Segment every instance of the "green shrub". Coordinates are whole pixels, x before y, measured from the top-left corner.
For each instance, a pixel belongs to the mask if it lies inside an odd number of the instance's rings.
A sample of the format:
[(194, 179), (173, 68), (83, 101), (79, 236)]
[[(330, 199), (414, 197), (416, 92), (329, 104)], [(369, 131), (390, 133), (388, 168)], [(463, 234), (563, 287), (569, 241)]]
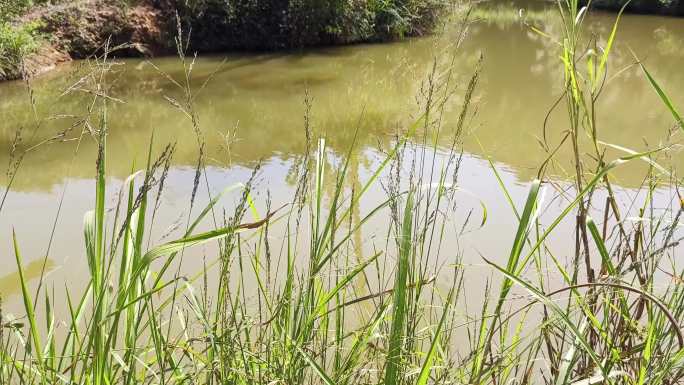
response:
[(28, 11), (32, 6), (37, 5), (44, 4), (50, 2), (50, 0), (0, 0), (0, 22), (10, 21), (16, 17), (21, 15)]
[(21, 77), (22, 67), (22, 60), (28, 54), (36, 50), (38, 46), (37, 35), (36, 31), (39, 26), (35, 23), (31, 23), (19, 26), (14, 25), (6, 20), (0, 23), (0, 80), (15, 79)]
[(25, 11), (28, 7), (32, 5), (32, 0), (4, 0), (0, 2), (0, 22), (6, 22), (19, 15)]
[(46, 0), (0, 0), (0, 80), (18, 79), (22, 75), (22, 61), (25, 56), (35, 51), (38, 47), (38, 23), (21, 23), (17, 22), (17, 18), (27, 12), (32, 6), (46, 2)]
[[(661, 14), (680, 15), (684, 15), (684, 1), (680, 0), (632, 0), (628, 5), (627, 10), (635, 12)], [(626, 0), (595, 0), (591, 3), (597, 7), (617, 10), (623, 7), (628, 1)]]
[(440, 0), (248, 0), (236, 2), (227, 2), (223, 0), (176, 0), (175, 8), (179, 10), (183, 25), (192, 28), (192, 47), (199, 50), (252, 49), (272, 49), (385, 40), (411, 35), (419, 35), (427, 32), (433, 27), (444, 5)]

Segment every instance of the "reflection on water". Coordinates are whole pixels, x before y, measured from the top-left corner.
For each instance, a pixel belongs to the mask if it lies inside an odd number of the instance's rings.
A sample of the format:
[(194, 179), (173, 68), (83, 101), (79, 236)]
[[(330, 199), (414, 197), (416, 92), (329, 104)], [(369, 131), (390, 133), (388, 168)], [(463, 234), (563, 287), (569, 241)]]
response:
[[(42, 259), (40, 260), (35, 260), (24, 266), (24, 278), (29, 281), (40, 277), (41, 273), (49, 272), (54, 269), (55, 264), (52, 260), (47, 259), (44, 264)], [(5, 296), (12, 296), (20, 293), (21, 286), (19, 285), (20, 279), (17, 271), (0, 276), (0, 292)]]
[[(346, 155), (357, 127), (359, 134), (352, 164), (355, 181), (362, 180), (381, 155), (376, 149), (389, 144), (396, 129), (413, 121), (419, 108), (416, 98), (436, 56), (445, 63), (451, 60), (450, 44), (457, 38), (455, 28), (448, 28), (443, 36), (389, 44), (329, 48), (297, 53), (229, 56), (223, 64), (223, 57), (201, 57), (193, 68), (193, 88), (202, 89), (196, 102), (207, 143), (206, 154), (211, 167), (210, 183), (218, 189), (249, 177), (249, 167), (263, 160), (262, 188), (269, 189), (276, 200), (286, 201), (292, 194), (292, 162), (304, 152), (303, 101), (306, 90), (312, 98), (314, 133), (324, 137), (335, 156)], [(462, 91), (482, 54), (485, 61), (476, 95), (477, 113), (465, 138), (466, 161), (461, 182), (468, 189), (479, 193), (497, 217), (471, 238), (465, 252), (501, 254), (510, 241), (496, 234), (508, 234), (515, 222), (483, 157), (489, 157), (502, 169), (516, 201), (524, 199), (524, 183), (532, 178), (546, 155), (539, 144), (544, 118), (563, 89), (556, 44), (531, 31), (519, 21), (517, 6), (500, 6), (475, 14), (483, 19), (473, 24), (463, 46), (455, 53), (454, 68)], [(80, 142), (73, 131), (69, 140), (45, 145), (27, 155), (0, 218), (0, 244), (9, 252), (9, 229), (13, 225), (24, 242), (24, 254), (31, 267), (46, 253), (53, 218), (60, 209), (58, 232), (50, 248), (50, 257), (57, 266), (82, 259), (82, 216), (92, 206), (95, 144), (86, 134)], [(659, 145), (666, 138), (673, 121), (640, 73), (628, 48), (637, 52), (678, 105), (684, 105), (684, 72), (680, 71), (684, 53), (684, 19), (637, 16), (623, 16), (609, 78), (600, 100), (599, 139), (639, 150)], [(114, 69), (112, 94), (125, 102), (111, 105), (108, 164), (112, 193), (135, 164), (143, 164), (153, 130), (157, 149), (174, 142), (178, 147), (158, 223), (162, 224), (158, 236), (186, 214), (198, 152), (195, 136), (186, 119), (164, 98), (182, 98), (173, 84), (147, 62), (128, 59)], [(64, 89), (78, 80), (77, 63), (33, 81), (38, 116), (51, 117), (34, 130), (33, 114), (25, 86), (19, 82), (0, 84), (0, 145), (9, 148), (19, 127), (28, 147), (73, 125), (84, 112), (86, 96), (61, 96)], [(554, 35), (556, 12), (535, 7), (524, 14), (527, 21)], [(590, 32), (607, 37), (615, 15), (596, 13), (587, 21)], [(546, 138), (553, 144), (567, 127), (562, 112), (550, 114)], [(175, 58), (156, 58), (153, 64), (176, 80), (182, 78), (182, 70)], [(7, 281), (15, 269), (13, 259), (5, 258), (0, 263), (6, 278), (0, 278), (0, 290), (6, 297), (14, 293)], [(630, 170), (617, 170), (617, 184), (628, 188), (641, 183), (641, 174)], [(460, 91), (447, 109), (446, 127), (457, 121)], [(74, 262), (65, 276), (85, 276), (86, 267)], [(0, 154), (0, 164), (10, 163), (8, 150)], [(65, 188), (67, 192), (61, 209), (57, 204)], [(681, 166), (682, 157), (676, 157), (673, 166)], [(563, 179), (562, 168), (553, 170)], [(559, 153), (561, 161), (570, 154)]]
[[(360, 131), (362, 145), (372, 146), (401, 124), (410, 120), (417, 109), (414, 99), (436, 55), (443, 60), (449, 60), (448, 44), (456, 38), (454, 30), (437, 40), (431, 38), (391, 44), (329, 48), (298, 54), (243, 55), (230, 57), (221, 65), (222, 58), (202, 57), (194, 67), (193, 83), (197, 88), (211, 77), (197, 101), (202, 126), (209, 138), (208, 156), (220, 165), (226, 163), (229, 155), (223, 150), (226, 138), (236, 131), (238, 140), (232, 146), (231, 162), (245, 165), (275, 156), (285, 160), (303, 151), (302, 122), (304, 92), (308, 89), (314, 100), (313, 112), (318, 133), (325, 136), (335, 150), (345, 153), (363, 110)], [(562, 89), (562, 76), (554, 42), (534, 33), (519, 22), (517, 8), (497, 6), (495, 11), (481, 13), (486, 18), (474, 24), (455, 61), (456, 72), (466, 81), (481, 53), (486, 57), (478, 97), (481, 101), (475, 129), (467, 139), (465, 151), (483, 155), (478, 140), (484, 144), (486, 155), (504, 163), (524, 180), (529, 179), (544, 155), (536, 139), (541, 136), (543, 119)], [(672, 120), (638, 69), (628, 48), (633, 49), (646, 63), (660, 82), (666, 86), (675, 104), (684, 104), (684, 91), (675, 85), (684, 83), (681, 67), (684, 50), (684, 19), (629, 15), (623, 19), (610, 69), (612, 76), (601, 95), (600, 138), (626, 147), (643, 148), (645, 142), (654, 145), (661, 141)], [(122, 176), (128, 172), (132, 157), (143, 157), (153, 128), (160, 146), (171, 141), (179, 144), (175, 162), (179, 165), (195, 165), (197, 155), (192, 132), (187, 123), (163, 96), (180, 97), (174, 86), (146, 62), (131, 60), (118, 67), (113, 94), (125, 102), (112, 108), (110, 145), (120, 151), (110, 153), (113, 175)], [(59, 97), (61, 91), (79, 78), (67, 67), (34, 82), (40, 116), (62, 116), (44, 124), (34, 139), (45, 138), (74, 122), (67, 115), (82, 115), (85, 99), (73, 96)], [(46, 191), (66, 177), (63, 167), (73, 158), (75, 144), (71, 142), (44, 147), (27, 158), (22, 175), (14, 186), (19, 190)], [(1, 85), (0, 116), (3, 122), (0, 141), (8, 147), (17, 128), (24, 127), (24, 137), (32, 137), (31, 111), (23, 83), (17, 82)], [(93, 143), (85, 142), (69, 175), (88, 178), (92, 172)], [(525, 19), (554, 35), (556, 14), (552, 10), (529, 11)], [(589, 29), (600, 36), (608, 35), (615, 15), (598, 13), (588, 20)], [(175, 58), (154, 59), (154, 64), (177, 80), (181, 78), (182, 70)], [(560, 119), (551, 118), (548, 129), (551, 143), (565, 128), (562, 114)], [(447, 119), (447, 125), (455, 120), (458, 108)], [(626, 185), (640, 183), (624, 175)]]

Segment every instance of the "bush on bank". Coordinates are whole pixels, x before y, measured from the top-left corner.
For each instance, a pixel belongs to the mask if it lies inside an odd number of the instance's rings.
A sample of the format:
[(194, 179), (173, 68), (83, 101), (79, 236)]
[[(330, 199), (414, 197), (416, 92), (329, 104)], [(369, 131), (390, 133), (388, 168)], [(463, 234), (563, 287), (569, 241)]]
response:
[(24, 30), (13, 25), (10, 21), (23, 11), (29, 5), (27, 0), (11, 0), (9, 1), (0, 1), (0, 80), (17, 77), (19, 76), (20, 68), (20, 60), (24, 53), (23, 48), (27, 40), (30, 40)]
[(35, 23), (29, 23), (21, 25), (14, 24), (7, 20), (0, 19), (0, 81), (19, 78), (22, 72), (22, 59), (36, 50), (38, 46), (37, 31), (38, 25)]
[[(632, 12), (654, 14), (658, 14), (678, 16), (684, 16), (684, 0), (631, 0), (627, 6), (626, 10)], [(591, 3), (597, 8), (616, 10), (621, 9), (629, 0), (595, 0)]]
[(184, 24), (192, 28), (192, 45), (201, 50), (250, 49), (274, 49), (387, 40), (427, 33), (432, 29), (445, 6), (443, 0), (252, 0), (228, 2), (223, 0), (176, 0), (176, 6)]
[(176, 15), (180, 17), (181, 24), (186, 31), (191, 31), (190, 51), (211, 52), (230, 50), (268, 50), (388, 40), (429, 33), (445, 8), (446, 0), (243, 0), (237, 1), (215, 0), (61, 0), (54, 1), (35, 0), (0, 0), (0, 80), (15, 79), (21, 76), (22, 59), (36, 51), (40, 44), (47, 44), (52, 48), (51, 52), (59, 52), (73, 58), (85, 58), (100, 49), (108, 38), (113, 46), (132, 42), (128, 49), (117, 51), (117, 56), (139, 56), (153, 54), (175, 53)]

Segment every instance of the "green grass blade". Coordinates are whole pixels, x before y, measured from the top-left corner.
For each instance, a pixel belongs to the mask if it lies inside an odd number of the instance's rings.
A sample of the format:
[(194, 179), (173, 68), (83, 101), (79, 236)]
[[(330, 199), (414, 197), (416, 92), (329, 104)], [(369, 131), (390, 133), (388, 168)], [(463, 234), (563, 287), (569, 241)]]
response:
[(242, 228), (225, 227), (179, 239), (153, 248), (144, 255), (138, 268), (143, 266), (147, 266), (152, 262), (160, 257), (178, 252), (185, 248), (203, 244), (210, 241), (222, 239), (228, 235), (246, 231), (248, 229)]
[(666, 106), (678, 124), (680, 129), (684, 130), (684, 121), (671, 100), (662, 88), (642, 63), (640, 61), (639, 65), (646, 76), (649, 82), (658, 95), (662, 101)]
[[(630, 155), (635, 155), (639, 154), (638, 152), (625, 147), (614, 144), (601, 141), (597, 141), (597, 143), (601, 144), (608, 147), (624, 152)], [(664, 175), (669, 175), (669, 172), (662, 166), (647, 156), (640, 156), (639, 159), (644, 161), (652, 166)]]
[(43, 365), (42, 345), (41, 345), (39, 332), (37, 327), (35, 314), (32, 300), (28, 288), (25, 276), (24, 275), (22, 259), (15, 231), (12, 231), (14, 252), (21, 286), (22, 298), (29, 324), (31, 337), (34, 345), (32, 351), (35, 352), (39, 365)]
[[(600, 60), (597, 74), (596, 79), (600, 79), (604, 75), (605, 68), (608, 62), (609, 55), (612, 49), (615, 39), (620, 20), (623, 13), (626, 8), (631, 1), (632, 0), (628, 0), (623, 6), (620, 10), (618, 14), (606, 44), (606, 48), (604, 50)], [(595, 91), (596, 89), (596, 84), (592, 84), (592, 90)]]
[(449, 307), (451, 300), (450, 295), (446, 301), (446, 305), (444, 309), (436, 330), (428, 352), (421, 368), (416, 385), (427, 385), (429, 379), (429, 375), (432, 369), (433, 362), (437, 351), (437, 348), (443, 327), (448, 314)]
[(413, 193), (411, 190), (407, 197), (404, 213), (400, 240), (399, 255), (396, 277), (394, 289), (392, 324), (389, 339), (389, 344), (387, 360), (385, 371), (385, 385), (395, 385), (399, 383), (398, 377), (401, 364), (402, 347), (404, 338), (404, 324), (407, 316), (406, 311), (406, 293), (408, 285), (409, 256), (411, 252), (412, 242), (413, 202)]
[(488, 260), (483, 258), (485, 262), (499, 271), (506, 277), (513, 282), (519, 285), (529, 292), (531, 295), (550, 309), (556, 314), (561, 321), (575, 337), (578, 343), (585, 351), (596, 366), (605, 376), (605, 372), (602, 361), (597, 355), (589, 343), (584, 337), (579, 329), (569, 318), (566, 312), (553, 301), (543, 293), (514, 274)]
[(329, 291), (325, 296), (321, 297), (318, 306), (318, 310), (313, 314), (317, 316), (324, 313), (327, 305), (341, 290), (369, 265), (377, 259), (383, 252), (379, 252), (374, 255), (355, 268), (341, 279), (332, 290)]
[(591, 217), (587, 216), (586, 223), (592, 237), (602, 258), (603, 262), (611, 276), (615, 276), (616, 271), (606, 247), (605, 244), (595, 223)]
[(310, 366), (318, 376), (322, 380), (324, 384), (329, 385), (337, 385), (325, 372), (322, 367), (315, 362), (311, 356), (307, 353), (299, 346), (295, 342), (295, 347), (299, 353)]
[[(515, 271), (519, 269), (520, 259), (524, 244), (527, 239), (529, 229), (537, 203), (541, 182), (537, 178), (531, 184), (523, 211), (519, 221), (518, 226), (507, 264), (507, 270), (511, 271)], [(512, 281), (506, 278), (502, 284), (494, 313), (494, 317), (488, 332), (486, 325), (483, 323), (481, 331), (481, 337), (487, 336), (478, 340), (477, 354), (473, 363), (473, 372), (478, 375), (482, 367), (487, 350), (487, 346), (491, 345), (494, 327), (506, 298), (513, 284)], [(527, 261), (523, 261), (523, 267)]]

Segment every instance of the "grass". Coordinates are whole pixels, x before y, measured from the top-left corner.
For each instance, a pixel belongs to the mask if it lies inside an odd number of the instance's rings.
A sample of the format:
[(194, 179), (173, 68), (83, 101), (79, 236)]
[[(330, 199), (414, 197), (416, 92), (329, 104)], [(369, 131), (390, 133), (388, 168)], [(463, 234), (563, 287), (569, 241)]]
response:
[[(107, 94), (111, 65), (108, 54), (91, 62), (89, 71), (79, 82), (92, 98), (80, 121), (82, 132), (98, 142), (93, 210), (84, 216), (85, 254), (90, 276), (86, 290), (57, 295), (41, 285), (32, 293), (24, 276), (20, 233), (13, 239), (26, 317), (18, 320), (3, 318), (0, 334), (0, 383), (17, 384), (490, 384), (518, 383), (589, 384), (674, 384), (683, 378), (684, 342), (678, 320), (684, 312), (683, 271), (676, 266), (677, 229), (682, 207), (663, 215), (654, 208), (654, 195), (660, 183), (678, 183), (672, 172), (657, 164), (658, 156), (670, 150), (668, 146), (638, 151), (606, 144), (596, 118), (599, 99), (610, 69), (610, 50), (619, 34), (618, 20), (604, 47), (581, 33), (585, 13), (575, 0), (559, 1), (556, 15), (563, 20), (563, 32), (556, 39), (564, 81), (562, 100), (568, 117), (560, 143), (541, 143), (550, 159), (542, 164), (524, 202), (516, 202), (500, 178), (500, 189), (518, 220), (505, 266), (482, 257), (494, 274), (480, 308), (462, 315), (468, 293), (464, 283), (465, 268), (450, 250), (451, 264), (438, 268), (445, 238), (460, 236), (449, 223), (457, 213), (462, 132), (473, 111), (471, 97), (479, 79), (479, 66), (469, 78), (458, 122), (444, 127), (443, 110), (458, 88), (451, 66), (434, 65), (421, 89), (421, 109), (415, 122), (400, 132), (366, 182), (350, 188), (348, 170), (353, 147), (343, 159), (331, 162), (324, 139), (312, 139), (310, 99), (306, 99), (303, 131), (307, 150), (297, 164), (297, 190), (287, 206), (275, 208), (255, 200), (254, 184), (259, 174), (258, 165), (248, 180), (209, 197), (206, 207), (196, 207), (196, 194), (208, 189), (204, 132), (194, 105), (197, 90), (191, 86), (194, 60), (178, 50), (184, 78), (172, 81), (183, 97), (171, 101), (197, 137), (198, 162), (183, 237), (158, 245), (150, 245), (150, 233), (175, 149), (172, 143), (155, 155), (152, 136), (145, 165), (122, 183), (120, 195), (106, 196), (108, 136), (109, 106), (119, 100)], [(611, 182), (611, 171), (642, 160), (651, 165), (639, 195), (618, 194)], [(183, 276), (181, 268), (185, 249), (205, 243), (215, 244), (216, 254), (197, 276)], [(358, 258), (354, 238), (376, 217), (388, 224), (379, 248)], [(548, 243), (562, 222), (574, 224), (574, 255), (565, 262)], [(677, 109), (643, 63), (637, 63), (673, 118), (673, 130), (683, 129)], [(368, 191), (381, 183), (387, 195), (357, 217)], [(560, 146), (569, 146), (575, 155), (571, 164), (559, 165), (552, 156)], [(452, 144), (442, 159), (434, 155), (439, 149), (435, 135), (451, 136)], [(550, 190), (561, 211), (549, 219), (545, 198)], [(237, 194), (237, 202), (231, 212), (219, 207), (222, 195)], [(566, 183), (545, 176), (551, 169), (571, 170)], [(52, 308), (65, 298), (69, 317), (58, 321)], [(605, 147), (624, 149), (625, 156), (607, 160)], [(23, 155), (19, 145), (11, 172), (19, 172)], [(673, 281), (664, 288), (655, 284), (665, 272)], [(268, 234), (279, 229), (284, 235), (279, 245)], [(196, 229), (209, 221), (213, 229), (202, 232)], [(624, 203), (637, 209), (623, 212)], [(495, 220), (490, 212), (481, 222)], [(183, 33), (176, 44), (184, 48)], [(561, 278), (551, 281), (549, 271)]]
[(37, 32), (38, 25), (33, 23), (17, 26), (8, 21), (0, 20), (0, 80), (16, 79), (21, 77), (23, 70), (23, 61), (26, 56), (36, 51), (39, 44), (39, 36)]
[(8, 0), (0, 3), (0, 81), (20, 78), (23, 70), (22, 66), (24, 57), (33, 52), (38, 48), (39, 35), (37, 31), (40, 24), (34, 23), (17, 24), (13, 19), (21, 15), (34, 5), (33, 1), (29, 0)]

